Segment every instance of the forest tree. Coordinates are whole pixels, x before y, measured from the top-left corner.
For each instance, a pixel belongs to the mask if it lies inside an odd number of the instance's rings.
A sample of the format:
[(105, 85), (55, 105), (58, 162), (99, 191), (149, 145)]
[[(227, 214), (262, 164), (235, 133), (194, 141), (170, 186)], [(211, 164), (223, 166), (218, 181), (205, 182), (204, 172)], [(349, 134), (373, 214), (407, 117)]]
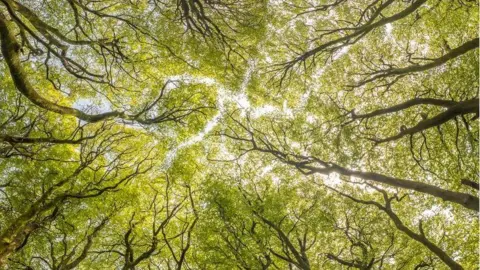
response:
[(474, 0), (283, 0), (129, 0), (0, 0), (0, 243), (0, 269), (304, 269), (478, 269), (479, 213), (479, 2)]

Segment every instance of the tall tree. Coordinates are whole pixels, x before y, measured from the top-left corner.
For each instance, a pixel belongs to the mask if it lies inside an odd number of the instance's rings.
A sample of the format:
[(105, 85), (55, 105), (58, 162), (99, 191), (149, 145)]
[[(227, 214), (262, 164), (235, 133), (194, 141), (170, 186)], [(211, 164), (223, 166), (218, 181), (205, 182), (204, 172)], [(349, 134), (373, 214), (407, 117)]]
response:
[(225, 0), (0, 0), (0, 268), (5, 269), (436, 269), (478, 269), (479, 154), (478, 41), (479, 1), (442, 0), (289, 0), (283, 1)]

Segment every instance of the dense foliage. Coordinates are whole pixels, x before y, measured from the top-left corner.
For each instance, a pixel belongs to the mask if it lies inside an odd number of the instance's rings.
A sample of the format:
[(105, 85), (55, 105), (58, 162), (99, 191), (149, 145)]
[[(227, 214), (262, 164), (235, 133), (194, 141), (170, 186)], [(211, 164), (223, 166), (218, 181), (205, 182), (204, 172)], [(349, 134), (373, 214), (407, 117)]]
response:
[(458, 0), (287, 0), (283, 1), (229, 0), (0, 0), (0, 91), (0, 269), (474, 269), (478, 269), (479, 110), (478, 1)]

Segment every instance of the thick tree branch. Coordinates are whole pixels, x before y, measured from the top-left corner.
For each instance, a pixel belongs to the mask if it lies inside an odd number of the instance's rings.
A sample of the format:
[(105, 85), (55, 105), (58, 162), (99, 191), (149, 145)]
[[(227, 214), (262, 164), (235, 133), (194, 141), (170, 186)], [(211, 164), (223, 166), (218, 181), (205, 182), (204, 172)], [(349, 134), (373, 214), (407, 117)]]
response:
[(432, 105), (437, 106), (444, 107), (448, 108), (458, 104), (458, 102), (453, 101), (449, 100), (445, 100), (432, 98), (414, 98), (393, 106), (383, 109), (376, 110), (372, 112), (363, 114), (357, 114), (352, 110), (352, 119), (356, 120), (357, 119), (362, 119), (371, 118), (382, 115), (398, 112), (409, 108), (414, 106), (421, 105)]
[(48, 143), (55, 144), (79, 144), (86, 140), (94, 138), (96, 136), (88, 136), (77, 139), (60, 139), (48, 137), (42, 138), (24, 137), (16, 136), (4, 135), (0, 134), (0, 142), (7, 142), (11, 144), (28, 144), (45, 143), (50, 144)]
[(457, 270), (461, 270), (464, 268), (454, 260), (444, 251), (438, 246), (429, 240), (425, 235), (422, 228), (421, 221), (419, 227), (420, 233), (416, 233), (406, 226), (396, 214), (391, 207), (391, 202), (394, 197), (389, 198), (386, 192), (379, 188), (372, 186), (373, 187), (382, 193), (385, 201), (385, 205), (381, 205), (380, 203), (372, 201), (367, 201), (361, 200), (330, 187), (329, 189), (333, 190), (339, 194), (352, 200), (358, 203), (361, 203), (367, 205), (373, 205), (388, 215), (398, 229), (407, 235), (414, 240), (420, 243), (426, 247), (452, 269)]
[(440, 199), (458, 204), (468, 209), (479, 212), (479, 198), (475, 196), (465, 193), (447, 190), (433, 185), (416, 181), (408, 180), (392, 177), (377, 173), (352, 170), (331, 162), (327, 162), (315, 157), (290, 154), (281, 151), (266, 138), (262, 138), (249, 127), (234, 119), (249, 135), (250, 138), (243, 138), (235, 134), (228, 134), (229, 138), (251, 144), (251, 148), (245, 151), (257, 151), (270, 154), (277, 158), (284, 163), (293, 166), (306, 175), (317, 173), (328, 175), (332, 173), (338, 173), (342, 175), (358, 177), (362, 179), (415, 191), (433, 196)]
[(414, 65), (402, 68), (391, 68), (377, 71), (371, 74), (370, 78), (363, 80), (357, 84), (354, 85), (354, 87), (358, 87), (374, 81), (379, 79), (394, 76), (400, 76), (413, 73), (424, 71), (440, 66), (453, 59), (466, 53), (479, 47), (479, 38), (475, 38), (471, 40), (452, 50), (446, 54), (438, 58), (432, 60), (430, 63), (422, 65)]
[(468, 186), (478, 191), (479, 189), (479, 183), (476, 182), (468, 179), (462, 179), (461, 182), (461, 184)]
[(0, 30), (1, 50), (10, 71), (10, 73), (15, 85), (19, 91), (33, 103), (40, 107), (50, 111), (65, 115), (71, 115), (88, 122), (96, 122), (123, 115), (123, 113), (116, 111), (93, 115), (85, 113), (77, 109), (60, 105), (47, 100), (35, 91), (33, 85), (29, 82), (28, 77), (21, 64), (19, 53), (20, 47), (15, 38), (11, 24), (4, 16), (0, 14)]
[[(415, 0), (410, 6), (399, 12), (389, 17), (385, 17), (375, 22), (371, 21), (359, 27), (353, 29), (354, 32), (346, 35), (342, 37), (329, 41), (313, 49), (306, 52), (294, 59), (284, 64), (286, 72), (298, 63), (306, 61), (309, 58), (315, 55), (336, 45), (343, 44), (349, 45), (354, 43), (362, 37), (370, 32), (375, 29), (385, 25), (402, 19), (413, 13), (415, 11), (427, 1), (425, 0)], [(394, 2), (392, 1), (386, 1), (389, 2)]]
[(455, 105), (450, 107), (445, 111), (431, 118), (423, 120), (416, 125), (410, 128), (406, 128), (402, 130), (396, 135), (382, 139), (371, 139), (377, 144), (396, 140), (408, 135), (416, 134), (430, 128), (441, 125), (451, 120), (460, 115), (472, 113), (479, 114), (479, 99), (475, 98), (467, 101), (459, 102)]

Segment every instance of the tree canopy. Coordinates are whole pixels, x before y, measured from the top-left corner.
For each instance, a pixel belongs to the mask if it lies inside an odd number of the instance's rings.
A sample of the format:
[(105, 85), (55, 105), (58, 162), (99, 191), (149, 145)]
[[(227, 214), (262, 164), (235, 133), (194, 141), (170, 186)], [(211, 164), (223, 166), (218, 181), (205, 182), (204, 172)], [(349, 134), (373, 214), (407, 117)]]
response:
[(479, 269), (479, 210), (479, 2), (474, 0), (296, 0), (272, 1), (260, 0), (0, 0), (0, 128), (0, 269), (246, 269)]

